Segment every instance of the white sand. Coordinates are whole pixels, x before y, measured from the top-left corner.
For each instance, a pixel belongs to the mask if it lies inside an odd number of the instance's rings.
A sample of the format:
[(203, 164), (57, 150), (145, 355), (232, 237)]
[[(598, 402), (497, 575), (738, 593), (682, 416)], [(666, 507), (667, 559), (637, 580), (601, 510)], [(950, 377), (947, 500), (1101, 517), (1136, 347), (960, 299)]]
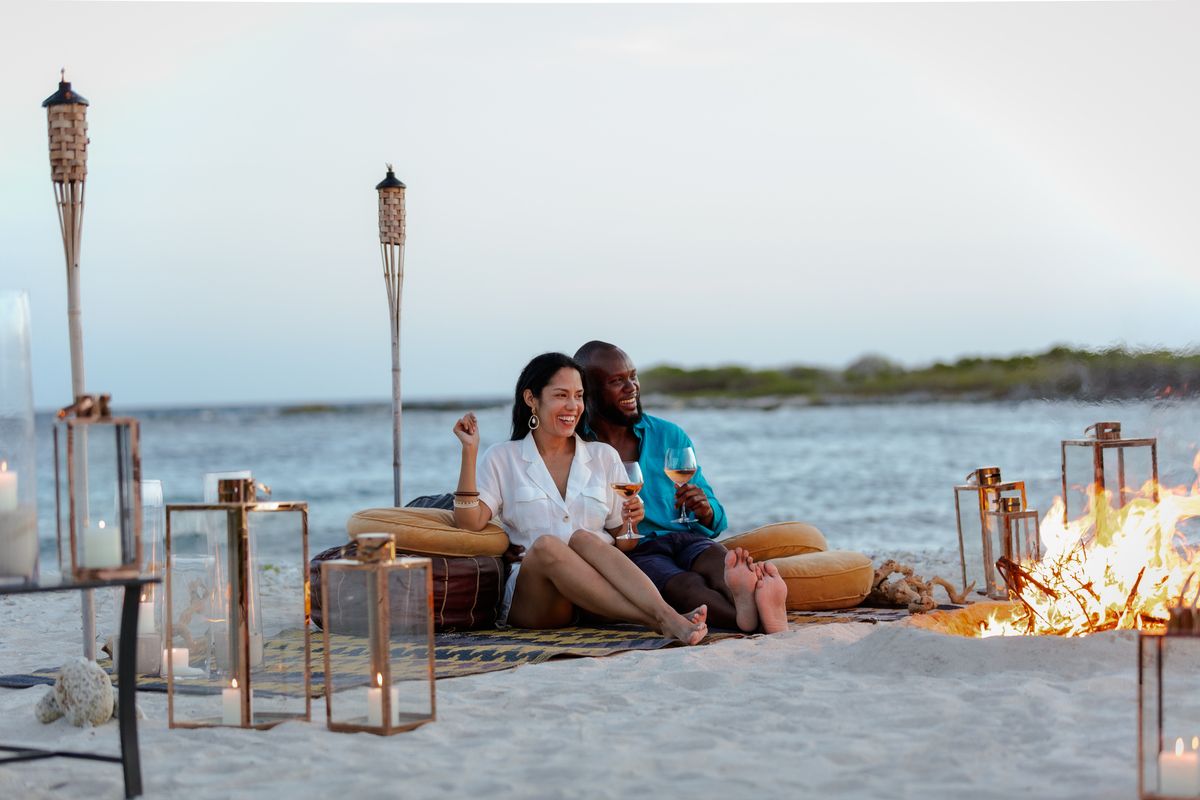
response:
[[(146, 796), (181, 798), (467, 797), (574, 798), (690, 797), (695, 798), (799, 797), (1026, 798), (1131, 798), (1136, 793), (1136, 636), (1105, 633), (1084, 639), (960, 639), (898, 625), (835, 624), (804, 626), (778, 636), (718, 642), (709, 646), (564, 661), (438, 683), (438, 722), (391, 738), (326, 732), (323, 704), (315, 700), (312, 724), (288, 723), (269, 731), (167, 730), (165, 694), (141, 693), (138, 702), (148, 717), (139, 724)], [(79, 652), (77, 594), (0, 598), (0, 673), (49, 666)], [(0, 798), (122, 797), (119, 766), (58, 759), (0, 768)], [(45, 689), (0, 690), (0, 742), (118, 753), (116, 722), (91, 730), (35, 722), (32, 708)], [(929, 554), (924, 559), (946, 574), (947, 554)]]

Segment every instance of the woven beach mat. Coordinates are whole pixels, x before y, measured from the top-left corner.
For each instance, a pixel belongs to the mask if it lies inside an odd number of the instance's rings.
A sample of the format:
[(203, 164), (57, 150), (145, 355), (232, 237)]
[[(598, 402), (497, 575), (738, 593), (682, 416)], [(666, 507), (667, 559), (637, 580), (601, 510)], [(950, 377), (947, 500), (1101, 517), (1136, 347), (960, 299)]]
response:
[[(680, 645), (638, 625), (615, 625), (600, 627), (581, 626), (547, 630), (515, 629), (438, 633), (435, 638), (435, 674), (438, 680), (502, 670), (564, 658), (601, 657), (632, 651), (650, 651)], [(265, 642), (263, 664), (254, 670), (254, 691), (291, 695), (302, 682), (302, 675), (292, 667), (303, 659), (303, 630), (286, 630)], [(838, 611), (788, 612), (791, 626), (837, 623), (893, 623), (910, 616), (904, 609), (856, 608)], [(369, 671), (369, 656), (365, 637), (331, 636), (331, 646), (340, 671), (352, 675), (346, 686), (360, 685), (357, 675)], [(15, 688), (52, 684), (59, 668), (51, 666), (26, 674), (0, 675), (0, 687)], [(310, 631), (312, 676), (311, 696), (318, 697), (324, 694), (324, 660), (322, 632)], [(212, 694), (226, 687), (208, 679), (178, 679), (175, 684), (180, 693)], [(425, 657), (420, 645), (397, 645), (392, 650), (394, 665)], [(138, 676), (138, 690), (164, 692), (167, 688), (165, 677)], [(711, 631), (704, 644), (745, 636), (737, 632)], [(113, 670), (109, 658), (97, 662), (112, 674)]]

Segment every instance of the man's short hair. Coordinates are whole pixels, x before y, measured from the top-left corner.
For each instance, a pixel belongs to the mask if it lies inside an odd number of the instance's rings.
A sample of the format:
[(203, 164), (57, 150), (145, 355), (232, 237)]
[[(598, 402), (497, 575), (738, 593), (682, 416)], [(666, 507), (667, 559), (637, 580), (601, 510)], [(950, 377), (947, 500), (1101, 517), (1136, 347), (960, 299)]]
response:
[(574, 355), (574, 359), (586, 368), (591, 364), (592, 359), (602, 353), (618, 351), (621, 349), (610, 343), (599, 340), (590, 340), (579, 348)]

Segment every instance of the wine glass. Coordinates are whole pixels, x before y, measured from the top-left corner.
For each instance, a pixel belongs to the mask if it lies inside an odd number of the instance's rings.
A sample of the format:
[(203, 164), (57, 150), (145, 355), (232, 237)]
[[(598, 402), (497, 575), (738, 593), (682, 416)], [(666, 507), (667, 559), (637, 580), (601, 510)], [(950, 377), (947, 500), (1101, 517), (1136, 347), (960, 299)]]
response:
[[(636, 495), (642, 487), (644, 482), (642, 472), (638, 462), (623, 462), (627, 477), (627, 482), (615, 482), (611, 484), (613, 489), (626, 498), (630, 498)], [(631, 520), (627, 520), (624, 532), (616, 538), (620, 540), (633, 540), (641, 537), (633, 529)]]
[[(679, 488), (691, 481), (698, 469), (696, 457), (692, 447), (667, 449), (664, 465), (664, 470), (669, 479)], [(690, 525), (695, 519), (686, 507), (681, 507), (680, 517), (671, 521)]]

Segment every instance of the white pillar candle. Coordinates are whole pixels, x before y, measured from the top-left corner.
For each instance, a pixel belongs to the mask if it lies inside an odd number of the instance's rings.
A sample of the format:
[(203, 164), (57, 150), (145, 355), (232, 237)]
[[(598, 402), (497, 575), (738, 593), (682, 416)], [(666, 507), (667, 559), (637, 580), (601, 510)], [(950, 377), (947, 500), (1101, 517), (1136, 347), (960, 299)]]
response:
[[(367, 724), (374, 726), (383, 726), (383, 715), (382, 704), (383, 700), (382, 689), (382, 675), (377, 672), (377, 688), (368, 688), (368, 707)], [(399, 722), (399, 688), (391, 685), (389, 693), (391, 724), (396, 726)]]
[[(241, 695), (236, 678), (231, 681), (231, 688), (222, 690), (222, 720), (224, 725), (241, 725)], [(252, 712), (253, 700), (253, 690), (250, 690), (249, 698)]]
[[(168, 671), (168, 663), (177, 674), (182, 671), (189, 668), (190, 654), (189, 649), (185, 647), (175, 647), (168, 650), (162, 650), (161, 675), (166, 676)], [(168, 661), (168, 655), (172, 659), (172, 663)]]
[(90, 527), (85, 530), (84, 534), (82, 566), (89, 568), (100, 568), (121, 566), (122, 561), (121, 541), (120, 536), (121, 532), (119, 526), (107, 526), (102, 519), (96, 527)]
[(1182, 738), (1176, 740), (1174, 752), (1164, 751), (1159, 755), (1159, 787), (1158, 794), (1183, 797), (1200, 795), (1200, 754), (1195, 751), (1185, 752)]
[(18, 472), (8, 470), (7, 462), (0, 462), (0, 512), (9, 512), (18, 510)]
[(137, 631), (139, 635), (153, 635), (156, 631), (154, 615), (155, 612), (153, 600), (149, 601), (143, 601), (139, 603), (139, 611)]

